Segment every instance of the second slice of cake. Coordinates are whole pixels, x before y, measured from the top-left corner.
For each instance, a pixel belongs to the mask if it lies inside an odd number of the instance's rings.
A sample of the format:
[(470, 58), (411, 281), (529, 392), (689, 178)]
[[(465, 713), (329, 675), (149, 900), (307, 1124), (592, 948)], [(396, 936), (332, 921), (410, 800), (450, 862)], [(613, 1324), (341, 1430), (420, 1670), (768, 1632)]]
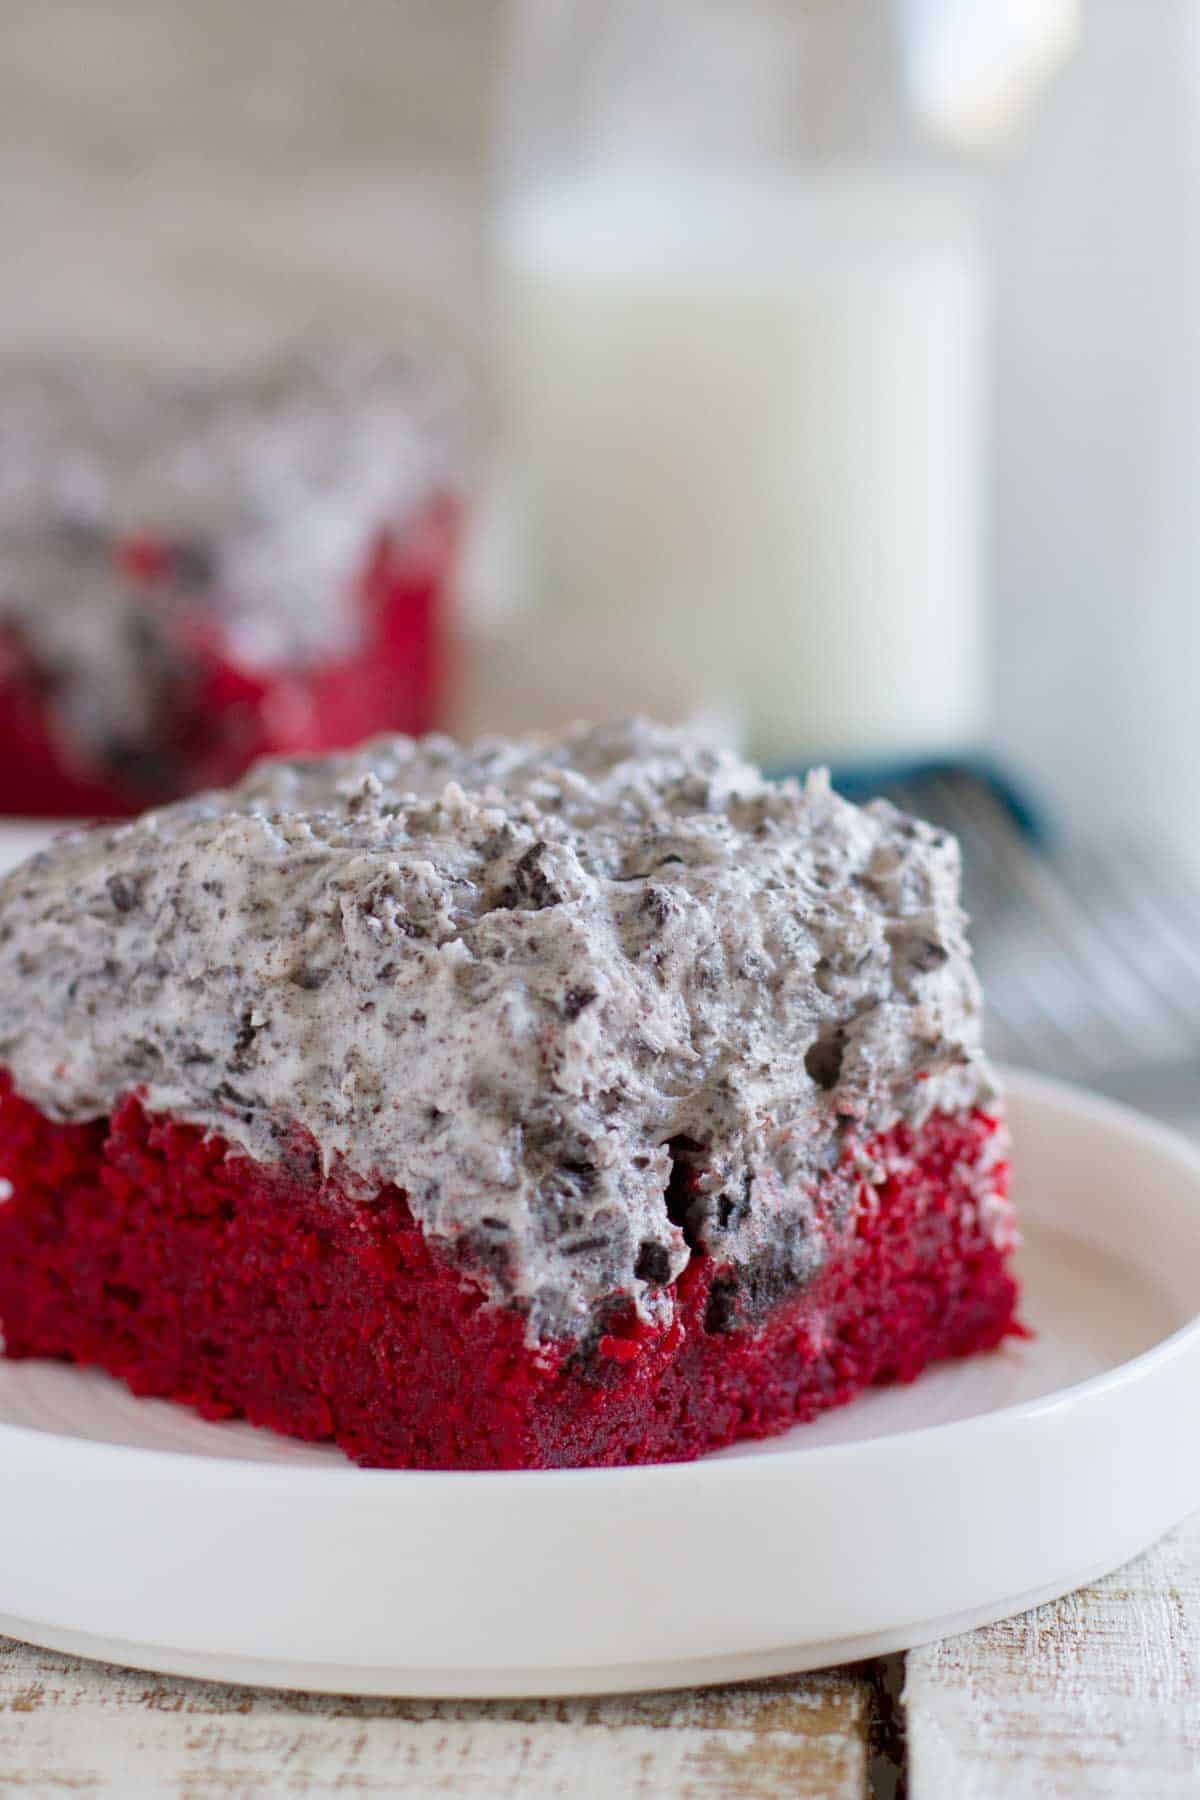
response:
[(120, 816), (237, 778), (262, 754), (331, 750), (383, 729), (426, 730), (439, 713), (447, 626), (445, 611), (463, 476), (463, 403), (449, 374), (424, 355), (298, 348), (222, 373), (171, 374), (99, 359), (0, 362), (0, 811), (30, 816)]

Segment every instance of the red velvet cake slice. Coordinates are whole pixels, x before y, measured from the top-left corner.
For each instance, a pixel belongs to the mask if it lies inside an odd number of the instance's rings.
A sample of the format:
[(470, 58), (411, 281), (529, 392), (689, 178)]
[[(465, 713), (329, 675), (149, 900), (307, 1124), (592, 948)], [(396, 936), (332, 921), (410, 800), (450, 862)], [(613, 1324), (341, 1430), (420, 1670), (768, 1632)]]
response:
[(121, 815), (238, 778), (259, 755), (339, 748), (379, 730), (427, 731), (438, 706), (445, 588), (455, 535), (460, 433), (447, 380), (414, 356), (294, 353), (242, 371), (181, 378), (126, 367), (15, 362), (0, 379), (0, 811), (53, 816)]
[(680, 734), (643, 724), (461, 749), (446, 739), (380, 739), (347, 756), (260, 765), (240, 786), (57, 843), (0, 883), (0, 1323), (9, 1357), (56, 1356), (106, 1368), (135, 1390), (339, 1445), (364, 1465), (452, 1468), (561, 1466), (677, 1459), (789, 1427), (879, 1381), (913, 1378), (930, 1360), (992, 1347), (1014, 1329), (1013, 1232), (1001, 1104), (979, 1048), (980, 1002), (964, 939), (955, 843), (882, 802), (860, 810), (835, 797), (823, 776), (778, 784)]

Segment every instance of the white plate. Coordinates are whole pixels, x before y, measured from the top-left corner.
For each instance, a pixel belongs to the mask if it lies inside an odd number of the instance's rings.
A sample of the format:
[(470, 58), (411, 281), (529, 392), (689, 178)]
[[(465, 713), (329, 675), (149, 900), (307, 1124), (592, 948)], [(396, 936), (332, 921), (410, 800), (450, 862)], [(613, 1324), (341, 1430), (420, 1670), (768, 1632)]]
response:
[(333, 1451), (304, 1447), (240, 1425), (208, 1425), (163, 1402), (138, 1402), (104, 1377), (47, 1364), (0, 1364), (0, 1629), (27, 1640), (167, 1672), (333, 1691), (496, 1696), (682, 1685), (809, 1668), (887, 1651), (979, 1624), (1053, 1596), (1122, 1563), (1200, 1503), (1200, 1433), (1193, 1429), (1200, 1360), (1200, 1158), (1187, 1144), (1136, 1115), (1050, 1082), (1010, 1078), (1031, 1342), (932, 1371), (911, 1387), (879, 1391), (769, 1444), (738, 1448), (693, 1464), (619, 1470), (486, 1474), (359, 1472)]

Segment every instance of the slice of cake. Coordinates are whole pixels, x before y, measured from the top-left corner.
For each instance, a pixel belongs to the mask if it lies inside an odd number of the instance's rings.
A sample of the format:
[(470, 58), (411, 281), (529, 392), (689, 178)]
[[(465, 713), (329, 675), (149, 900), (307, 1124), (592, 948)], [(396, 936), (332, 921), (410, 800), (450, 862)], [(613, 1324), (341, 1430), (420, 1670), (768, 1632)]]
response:
[(455, 534), (460, 433), (447, 383), (413, 356), (293, 353), (237, 373), (177, 378), (110, 364), (14, 362), (0, 376), (0, 811), (60, 816), (119, 815), (238, 777), (261, 754), (333, 748), (383, 729), (428, 730), (438, 705), (445, 587)]
[(240, 786), (59, 842), (0, 883), (0, 1192), (0, 1320), (9, 1357), (59, 1356), (107, 1368), (135, 1390), (341, 1446), (362, 1464), (467, 1468), (604, 1464), (690, 1457), (740, 1438), (778, 1432), (880, 1381), (913, 1378), (930, 1360), (994, 1346), (1014, 1328), (1013, 1231), (1001, 1104), (979, 1048), (980, 1001), (963, 934), (956, 844), (881, 802), (862, 811), (834, 796), (823, 776), (780, 784), (677, 733), (643, 724), (461, 749), (446, 739), (380, 739), (347, 756), (259, 766)]

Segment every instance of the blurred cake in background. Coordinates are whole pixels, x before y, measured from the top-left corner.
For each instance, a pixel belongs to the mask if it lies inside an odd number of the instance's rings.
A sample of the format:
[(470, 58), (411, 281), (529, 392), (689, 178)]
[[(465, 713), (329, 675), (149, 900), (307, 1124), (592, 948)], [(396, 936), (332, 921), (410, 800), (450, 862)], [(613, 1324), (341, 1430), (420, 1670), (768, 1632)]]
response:
[(0, 811), (30, 815), (121, 814), (233, 779), (259, 754), (338, 748), (382, 729), (423, 732), (436, 721), (443, 670), (446, 592), (456, 537), (462, 461), (462, 404), (443, 371), (400, 353), (292, 351), (234, 374), (177, 376), (114, 364), (22, 360), (0, 369)]

